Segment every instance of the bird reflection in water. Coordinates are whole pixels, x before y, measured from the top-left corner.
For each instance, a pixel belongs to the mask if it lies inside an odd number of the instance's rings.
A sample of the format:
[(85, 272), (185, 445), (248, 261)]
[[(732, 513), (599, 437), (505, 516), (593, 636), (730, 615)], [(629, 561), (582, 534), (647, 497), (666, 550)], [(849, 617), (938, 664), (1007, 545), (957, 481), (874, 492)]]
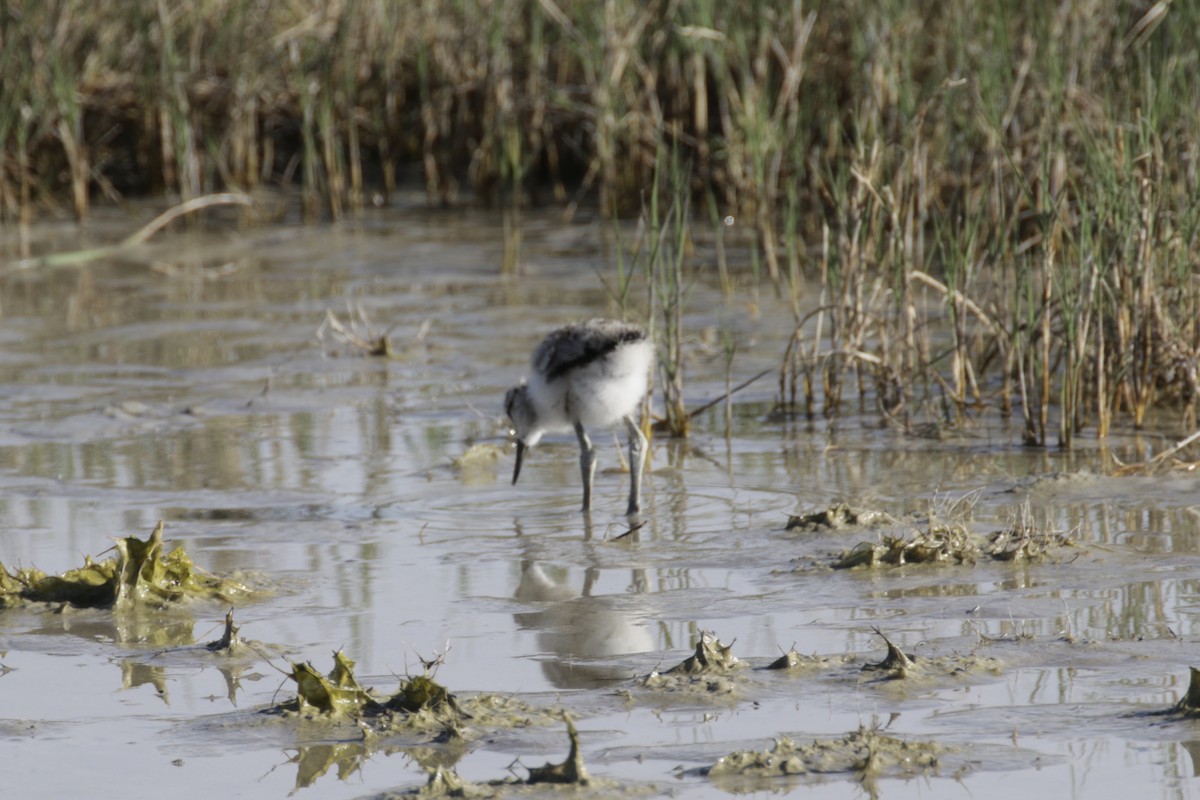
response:
[(630, 678), (632, 671), (628, 662), (614, 657), (656, 650), (657, 644), (633, 596), (649, 592), (648, 569), (630, 568), (630, 582), (624, 594), (592, 594), (603, 573), (595, 564), (585, 567), (581, 586), (577, 588), (569, 583), (572, 571), (528, 557), (520, 561), (520, 579), (513, 598), (537, 609), (513, 615), (520, 629), (535, 631), (544, 675), (558, 689), (580, 689), (597, 688)]

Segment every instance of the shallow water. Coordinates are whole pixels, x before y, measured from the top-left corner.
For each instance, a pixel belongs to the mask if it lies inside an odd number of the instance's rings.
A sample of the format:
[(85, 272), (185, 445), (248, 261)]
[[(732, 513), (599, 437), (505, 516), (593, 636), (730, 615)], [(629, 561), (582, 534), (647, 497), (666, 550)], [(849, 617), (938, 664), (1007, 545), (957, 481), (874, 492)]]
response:
[[(1097, 445), (1064, 452), (1021, 449), (1018, 435), (993, 417), (935, 441), (880, 427), (874, 414), (816, 421), (773, 415), (774, 375), (737, 394), (727, 437), (723, 405), (698, 417), (691, 440), (655, 442), (646, 482), (647, 526), (623, 539), (626, 485), (611, 438), (600, 433), (601, 467), (591, 520), (581, 513), (574, 438), (551, 439), (529, 456), (517, 487), (510, 486), (512, 453), (462, 469), (453, 462), (475, 444), (505, 445), (502, 394), (523, 372), (538, 336), (562, 321), (618, 313), (606, 289), (605, 224), (528, 216), (520, 276), (502, 277), (503, 227), (493, 215), (412, 208), (374, 211), (340, 225), (237, 228), (161, 236), (139, 250), (79, 268), (47, 269), (0, 277), (0, 562), (61, 572), (105, 551), (116, 536), (147, 535), (160, 518), (200, 566), (218, 574), (245, 573), (273, 594), (235, 611), (244, 636), (273, 647), (274, 658), (227, 664), (189, 646), (217, 638), (226, 608), (201, 603), (169, 616), (31, 608), (0, 612), (0, 766), (8, 789), (61, 797), (111, 786), (127, 798), (162, 796), (357, 797), (420, 785), (425, 774), (409, 741), (364, 748), (352, 735), (265, 722), (254, 710), (292, 694), (278, 670), (288, 657), (327, 670), (339, 647), (356, 660), (362, 681), (385, 692), (436, 652), (447, 652), (436, 678), (455, 692), (496, 692), (572, 709), (592, 774), (686, 797), (712, 796), (724, 787), (688, 772), (737, 749), (764, 748), (774, 736), (838, 738), (863, 724), (953, 749), (935, 775), (878, 780), (877, 795), (1128, 797), (1151, 786), (1165, 798), (1195, 795), (1200, 728), (1144, 714), (1173, 704), (1186, 688), (1200, 613), (1200, 487), (1194, 474), (1105, 478)], [(989, 564), (831, 572), (831, 557), (878, 532), (802, 534), (783, 530), (789, 514), (824, 508), (840, 498), (897, 516), (970, 508), (973, 529), (1000, 530), (1027, 504), (1036, 520), (1073, 535), (1080, 547), (1043, 564)], [(725, 300), (704, 273), (688, 298), (688, 403), (695, 407), (725, 391), (724, 331), (737, 342), (733, 383), (778, 363), (791, 330), (791, 313), (766, 290)], [(758, 667), (790, 648), (836, 660), (829, 668), (795, 674), (745, 672), (734, 696), (657, 695), (637, 688), (634, 678), (687, 657), (701, 630), (710, 630)], [(504, 778), (515, 757), (532, 766), (565, 756), (566, 736), (559, 726), (496, 732), (443, 759), (471, 780)], [(885, 655), (877, 629), (917, 658), (972, 654), (1000, 660), (1001, 669), (913, 684), (878, 681), (860, 667)], [(346, 323), (363, 310), (378, 331), (391, 327), (396, 358), (370, 358), (318, 331), (328, 309)], [(35, 232), (34, 248), (67, 249), (129, 232), (143, 222), (111, 211), (84, 231), (50, 226)], [(770, 784), (811, 798), (869, 793), (851, 774)], [(1126, 461), (1145, 457), (1163, 438), (1115, 436), (1108, 446)]]

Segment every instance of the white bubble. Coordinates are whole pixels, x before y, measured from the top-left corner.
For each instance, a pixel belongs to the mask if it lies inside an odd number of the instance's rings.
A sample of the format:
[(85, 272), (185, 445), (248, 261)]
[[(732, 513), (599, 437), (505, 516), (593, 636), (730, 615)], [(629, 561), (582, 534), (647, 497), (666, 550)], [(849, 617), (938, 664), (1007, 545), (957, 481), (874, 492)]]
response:
[(733, 226), (735, 223), (735, 217), (730, 215), (725, 216), (723, 221), (724, 225), (729, 226)]

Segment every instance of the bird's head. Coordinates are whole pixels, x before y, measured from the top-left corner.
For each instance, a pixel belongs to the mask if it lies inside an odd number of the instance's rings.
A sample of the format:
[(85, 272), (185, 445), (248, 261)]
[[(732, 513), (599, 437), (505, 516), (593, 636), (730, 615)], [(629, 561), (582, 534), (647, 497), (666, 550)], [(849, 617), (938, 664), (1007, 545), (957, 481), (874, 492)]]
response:
[(536, 445), (544, 433), (538, 425), (538, 416), (526, 384), (511, 388), (505, 395), (505, 411), (512, 423), (517, 445), (516, 457), (512, 483), (517, 483), (522, 464), (525, 450)]

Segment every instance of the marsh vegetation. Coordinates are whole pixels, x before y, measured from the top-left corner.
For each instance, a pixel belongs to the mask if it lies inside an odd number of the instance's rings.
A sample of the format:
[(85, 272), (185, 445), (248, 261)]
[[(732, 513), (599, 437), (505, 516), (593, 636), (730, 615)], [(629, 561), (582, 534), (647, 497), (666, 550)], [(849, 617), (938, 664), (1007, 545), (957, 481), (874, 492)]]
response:
[[(520, 258), (522, 208), (554, 205), (569, 219), (582, 204), (618, 219), (638, 215), (647, 225), (621, 243), (645, 268), (655, 287), (632, 311), (660, 319), (668, 429), (687, 433), (678, 361), (679, 307), (694, 273), (717, 271), (728, 293), (754, 292), (761, 283), (794, 300), (796, 334), (780, 360), (780, 408), (804, 414), (837, 414), (856, 399), (900, 427), (963, 425), (984, 409), (1015, 415), (1028, 445), (1068, 445), (1084, 430), (1103, 438), (1117, 425), (1145, 426), (1152, 409), (1169, 408), (1183, 433), (1194, 429), (1200, 381), (1200, 285), (1197, 274), (1200, 55), (1193, 44), (1200, 12), (1193, 4), (1016, 3), (986, 6), (960, 1), (920, 8), (904, 2), (780, 2), (507, 0), (412, 3), (318, 0), (265, 6), (248, 0), (96, 4), (26, 0), (0, 12), (0, 220), (26, 222), (55, 210), (86, 218), (91, 204), (162, 192), (185, 200), (218, 191), (297, 187), (309, 217), (339, 217), (367, 204), (388, 202), (399, 182), (420, 180), (431, 204), (482, 202), (504, 209), (509, 271)], [(746, 246), (746, 264), (728, 264), (729, 237)], [(799, 298), (819, 294), (815, 310)]]

